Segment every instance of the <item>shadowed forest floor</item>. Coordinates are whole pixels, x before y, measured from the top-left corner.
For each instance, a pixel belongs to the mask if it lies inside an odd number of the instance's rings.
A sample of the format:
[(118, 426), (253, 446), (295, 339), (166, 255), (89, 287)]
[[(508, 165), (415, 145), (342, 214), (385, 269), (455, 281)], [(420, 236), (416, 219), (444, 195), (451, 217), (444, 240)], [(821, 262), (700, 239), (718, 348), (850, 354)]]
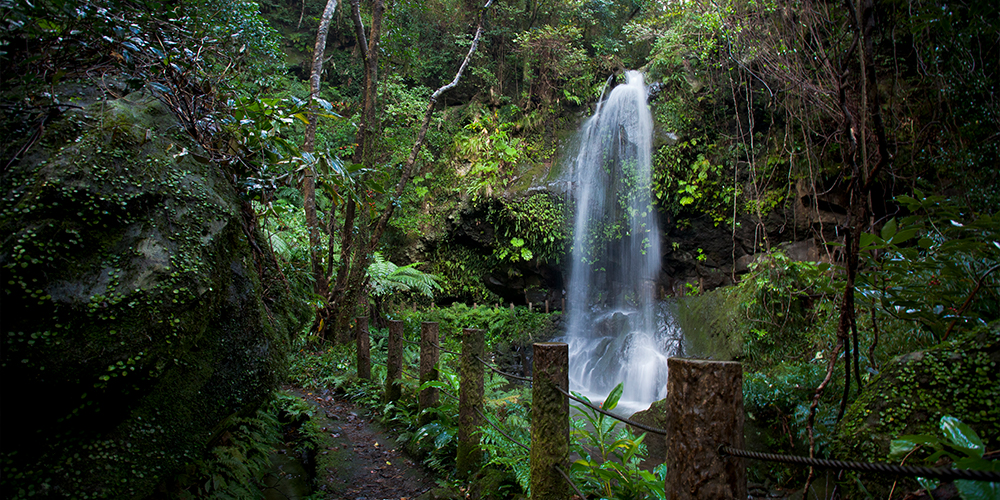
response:
[[(333, 391), (312, 392), (296, 387), (285, 387), (319, 410), (312, 417), (324, 435), (315, 457), (305, 457), (303, 462), (314, 464), (316, 477), (312, 499), (320, 496), (330, 499), (365, 500), (411, 500), (435, 487), (433, 475), (396, 445), (395, 437), (388, 434), (367, 416), (364, 410)], [(278, 479), (265, 490), (267, 500), (292, 500), (303, 497), (292, 488), (279, 484), (294, 482), (301, 473), (295, 470), (296, 464), (287, 464), (276, 458), (271, 476)], [(283, 449), (278, 454), (289, 453)]]

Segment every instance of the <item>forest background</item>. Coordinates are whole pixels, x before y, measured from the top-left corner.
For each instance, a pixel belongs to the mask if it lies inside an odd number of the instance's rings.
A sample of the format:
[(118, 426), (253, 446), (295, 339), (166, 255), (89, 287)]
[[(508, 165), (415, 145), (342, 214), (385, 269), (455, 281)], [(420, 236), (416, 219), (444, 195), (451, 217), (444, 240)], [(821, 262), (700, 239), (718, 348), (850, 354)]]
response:
[[(891, 437), (933, 429), (943, 415), (954, 414), (977, 431), (991, 450), (1000, 434), (996, 392), (1000, 259), (1000, 160), (1000, 12), (993, 2), (878, 1), (796, 2), (529, 1), (476, 4), (467, 1), (332, 3), (314, 1), (52, 2), (2, 2), (4, 228), (16, 217), (18, 192), (10, 176), (51, 123), (94, 99), (87, 87), (108, 98), (144, 92), (157, 96), (201, 149), (198, 156), (230, 177), (247, 206), (248, 224), (263, 232), (303, 320), (303, 341), (345, 343), (356, 314), (384, 317), (417, 305), (423, 315), (460, 317), (469, 304), (559, 304), (571, 232), (566, 222), (572, 203), (559, 183), (574, 132), (604, 91), (628, 69), (640, 68), (647, 79), (656, 126), (652, 188), (664, 234), (662, 296), (677, 297), (677, 320), (687, 333), (687, 352), (743, 360), (748, 371), (745, 390), (751, 426), (769, 449), (884, 460)], [(47, 294), (18, 282), (16, 248), (9, 238), (3, 252), (5, 298)], [(782, 468), (759, 471), (780, 485), (803, 480), (802, 473)], [(521, 330), (498, 336), (498, 343), (519, 343), (532, 334)], [(957, 355), (969, 363), (948, 364)]]

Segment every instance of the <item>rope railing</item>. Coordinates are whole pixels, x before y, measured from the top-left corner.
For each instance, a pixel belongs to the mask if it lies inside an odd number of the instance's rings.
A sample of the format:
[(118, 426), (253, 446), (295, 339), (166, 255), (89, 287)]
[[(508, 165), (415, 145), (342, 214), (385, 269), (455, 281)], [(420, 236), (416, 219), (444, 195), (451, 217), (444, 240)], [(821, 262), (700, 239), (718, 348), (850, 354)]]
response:
[[(395, 336), (390, 338), (390, 346), (395, 345), (397, 364), (401, 358), (403, 343), (431, 348), (421, 350), (421, 376), (397, 366), (394, 377), (406, 376), (418, 380), (422, 377), (436, 379), (436, 369), (440, 369), (438, 353), (442, 351), (460, 358), (462, 365), (461, 398), (439, 387), (425, 389), (420, 395), (421, 410), (438, 404), (435, 396), (424, 402), (425, 393), (440, 393), (459, 404), (460, 421), (483, 428), (487, 425), (509, 441), (530, 453), (531, 447), (515, 439), (484, 413), (482, 405), (483, 370), (476, 363), (507, 379), (532, 384), (533, 398), (539, 405), (532, 414), (532, 428), (565, 429), (571, 419), (561, 398), (640, 430), (662, 436), (669, 434), (665, 430), (616, 415), (578, 395), (563, 389), (567, 384), (568, 356), (566, 343), (534, 343), (534, 378), (506, 372), (487, 360), (482, 348), (482, 330), (464, 329), (462, 353), (441, 347), (436, 323), (424, 323), (420, 343), (402, 338), (402, 326), (394, 322)], [(840, 470), (934, 478), (945, 480), (967, 480), (1000, 482), (1000, 472), (975, 470), (909, 466), (824, 459), (754, 452), (742, 449), (742, 427), (731, 425), (729, 418), (735, 419), (744, 412), (740, 398), (742, 367), (737, 363), (671, 358), (667, 393), (676, 399), (670, 408), (681, 408), (672, 418), (687, 427), (703, 429), (718, 442), (726, 443), (717, 448), (718, 455)], [(543, 496), (568, 489), (562, 484), (564, 478), (581, 498), (586, 498), (563, 469), (567, 457), (542, 453), (537, 464), (532, 460), (532, 492), (537, 484)], [(667, 483), (677, 488), (687, 488), (693, 477), (685, 463), (691, 460), (683, 453), (673, 453), (668, 448)], [(567, 443), (545, 440), (563, 435), (562, 431), (531, 435), (537, 440), (535, 454), (543, 450), (566, 450)], [(681, 430), (673, 430), (671, 442), (676, 449), (699, 450), (684, 443), (705, 439)], [(745, 477), (728, 473), (712, 480), (736, 491), (745, 486)], [(717, 398), (721, 403), (703, 401), (698, 397), (706, 392), (727, 396)], [(477, 407), (463, 406), (462, 399), (479, 402)], [(467, 436), (467, 446), (479, 447), (478, 438), (471, 442)], [(459, 435), (474, 435), (474, 431), (461, 429)], [(543, 378), (555, 383), (532, 383)], [(478, 415), (481, 420), (476, 424), (471, 415)]]
[(983, 481), (1000, 482), (1000, 472), (965, 469), (938, 468), (914, 466), (906, 466), (884, 463), (874, 463), (821, 459), (790, 455), (773, 454), (749, 451), (723, 445), (718, 448), (721, 456), (729, 455), (757, 460), (786, 463), (832, 469), (849, 470), (865, 472), (935, 478), (949, 480), (961, 479)]
[(520, 442), (502, 430), (478, 409), (475, 409), (475, 411), (483, 421), (487, 422), (490, 426), (508, 440), (515, 444), (519, 446), (530, 453), (530, 447)]
[(655, 434), (667, 436), (667, 431), (662, 429), (650, 426), (621, 417), (594, 405), (581, 398), (576, 397), (560, 388), (557, 387), (557, 390), (569, 399), (582, 404), (595, 411), (629, 425)]
[(459, 398), (451, 393), (445, 390), (441, 389), (439, 389), (439, 393), (455, 401), (455, 402), (459, 402)]
[(587, 497), (581, 491), (576, 485), (565, 471), (564, 472), (560, 466), (554, 465), (553, 467), (566, 481), (572, 488), (580, 498), (586, 500)]
[(503, 377), (527, 382), (530, 384), (532, 381), (532, 377), (525, 377), (512, 374), (504, 372), (499, 369), (481, 358), (477, 356), (475, 358), (483, 364), (487, 368)]

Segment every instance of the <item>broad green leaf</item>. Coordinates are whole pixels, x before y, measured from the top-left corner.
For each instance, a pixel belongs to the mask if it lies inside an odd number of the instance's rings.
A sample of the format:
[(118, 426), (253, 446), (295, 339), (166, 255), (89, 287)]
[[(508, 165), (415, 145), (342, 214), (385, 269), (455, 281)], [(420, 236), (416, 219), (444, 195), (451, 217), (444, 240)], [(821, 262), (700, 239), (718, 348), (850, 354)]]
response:
[(973, 481), (971, 480), (955, 480), (954, 483), (959, 493), (960, 497), (964, 500), (995, 500), (1000, 499), (1000, 482)]
[(913, 238), (917, 233), (917, 229), (906, 229), (898, 232), (891, 238), (890, 243), (898, 245)]
[(863, 250), (876, 245), (880, 247), (884, 245), (884, 240), (873, 234), (867, 233), (862, 233), (860, 237), (859, 244), (861, 249)]
[(895, 218), (891, 218), (883, 227), (880, 233), (882, 239), (887, 240), (891, 239), (897, 232), (897, 222)]
[(982, 441), (972, 428), (958, 419), (951, 416), (942, 416), (940, 423), (940, 427), (946, 438), (954, 444), (959, 447), (972, 451), (975, 457), (982, 457), (984, 449), (984, 445)]
[(429, 388), (447, 389), (449, 387), (445, 382), (433, 380), (430, 380), (420, 385), (418, 391), (422, 391)]
[(602, 405), (602, 409), (608, 410), (612, 410), (616, 407), (621, 396), (623, 392), (623, 384), (619, 383), (610, 393), (605, 401)]
[(915, 442), (903, 439), (899, 439), (895, 440), (892, 440), (890, 446), (890, 451), (889, 455), (892, 460), (900, 460), (915, 449), (917, 445)]

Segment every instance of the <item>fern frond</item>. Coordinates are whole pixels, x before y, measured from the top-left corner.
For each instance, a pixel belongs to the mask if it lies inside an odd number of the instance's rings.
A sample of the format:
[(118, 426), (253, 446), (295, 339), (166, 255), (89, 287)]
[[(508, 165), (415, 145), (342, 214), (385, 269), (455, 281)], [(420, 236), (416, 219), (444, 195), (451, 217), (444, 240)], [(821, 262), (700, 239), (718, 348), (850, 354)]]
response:
[(379, 296), (385, 296), (397, 292), (415, 291), (433, 299), (433, 292), (442, 290), (436, 275), (425, 273), (415, 267), (421, 263), (415, 263), (400, 267), (384, 258), (379, 252), (374, 252), (372, 261), (367, 270), (372, 295)]

